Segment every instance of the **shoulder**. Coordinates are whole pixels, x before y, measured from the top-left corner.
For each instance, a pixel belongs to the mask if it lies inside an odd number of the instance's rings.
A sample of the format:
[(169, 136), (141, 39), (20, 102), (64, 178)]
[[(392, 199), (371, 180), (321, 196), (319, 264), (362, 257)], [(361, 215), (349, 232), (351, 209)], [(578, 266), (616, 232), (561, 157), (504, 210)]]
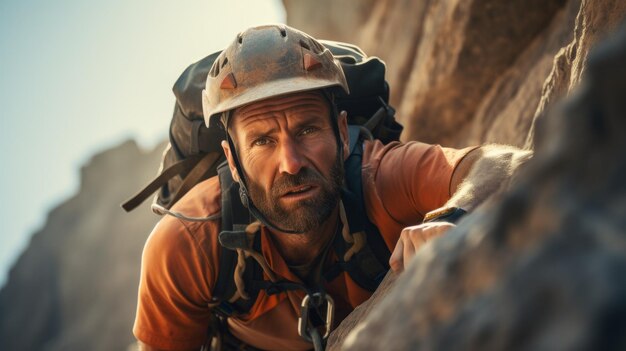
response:
[[(150, 234), (143, 251), (138, 298), (138, 304), (134, 330), (135, 336), (147, 344), (164, 349), (189, 349), (201, 344), (206, 337), (206, 329), (212, 314), (207, 304), (212, 300), (212, 295), (219, 270), (219, 261), (220, 249), (217, 235), (220, 229), (220, 219), (198, 222), (182, 220), (166, 214)], [(198, 184), (170, 210), (192, 217), (205, 217), (220, 213), (220, 192), (218, 178), (212, 178)]]
[(386, 144), (384, 144), (378, 140), (364, 141), (364, 164), (379, 164), (381, 160), (385, 160), (390, 158), (394, 158), (400, 160), (409, 158), (417, 161), (425, 157), (432, 155), (438, 155), (440, 154), (451, 158), (457, 149), (445, 148), (437, 144), (429, 144), (417, 141), (401, 142), (393, 142)]
[[(151, 233), (144, 248), (142, 264), (144, 268), (157, 270), (154, 266), (171, 266), (187, 267), (189, 271), (194, 271), (209, 279), (208, 285), (212, 285), (213, 278), (217, 276), (219, 251), (218, 235), (220, 228), (220, 218), (208, 221), (187, 221), (166, 214), (157, 224)], [(207, 217), (220, 213), (220, 187), (218, 177), (213, 177), (198, 184), (193, 188), (172, 207), (171, 211), (179, 213), (189, 217)]]
[(172, 207), (172, 211), (178, 212), (190, 217), (207, 217), (219, 213), (221, 209), (221, 192), (219, 180), (218, 176), (214, 176), (201, 182), (196, 185), (186, 194)]
[(421, 222), (424, 214), (444, 204), (450, 197), (450, 187), (452, 176), (456, 167), (466, 154), (475, 148), (458, 149), (446, 148), (441, 146), (413, 141), (405, 143), (393, 142), (385, 145), (378, 140), (364, 142), (362, 170), (363, 193), (369, 218), (378, 226), (382, 233), (388, 237), (394, 239), (389, 241), (395, 244), (395, 239), (399, 234), (402, 228)]
[(416, 141), (412, 141), (404, 143), (398, 142), (383, 144), (378, 140), (364, 142), (363, 163), (364, 172), (368, 172), (374, 175), (381, 171), (388, 171), (391, 175), (396, 176), (402, 174), (412, 177), (420, 174), (427, 178), (434, 176), (440, 176), (451, 172), (468, 153), (476, 148), (476, 146), (460, 149), (444, 147), (437, 144), (429, 144)]

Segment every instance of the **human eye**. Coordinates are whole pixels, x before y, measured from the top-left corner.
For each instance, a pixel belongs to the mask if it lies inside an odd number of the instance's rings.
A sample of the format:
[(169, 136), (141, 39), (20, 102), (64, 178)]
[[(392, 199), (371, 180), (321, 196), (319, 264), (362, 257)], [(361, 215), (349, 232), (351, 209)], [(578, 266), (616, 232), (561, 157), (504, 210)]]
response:
[(259, 147), (267, 145), (270, 143), (270, 139), (266, 137), (257, 137), (259, 138), (255, 138), (252, 142), (252, 146), (255, 147), (253, 146)]
[(319, 128), (312, 126), (309, 126), (305, 127), (301, 130), (300, 135), (309, 135), (319, 130)]

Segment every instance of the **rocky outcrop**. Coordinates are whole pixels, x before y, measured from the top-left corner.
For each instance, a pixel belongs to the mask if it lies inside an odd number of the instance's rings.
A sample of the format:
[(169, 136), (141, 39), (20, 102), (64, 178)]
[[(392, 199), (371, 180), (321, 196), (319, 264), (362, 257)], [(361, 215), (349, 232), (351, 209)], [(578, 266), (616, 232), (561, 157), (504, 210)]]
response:
[[(576, 17), (572, 40), (565, 46), (559, 49), (550, 73), (544, 84), (538, 105), (533, 117), (535, 121), (542, 116), (550, 105), (558, 99), (566, 95), (578, 86), (586, 66), (587, 58), (590, 49), (626, 20), (626, 3), (618, 0), (609, 0), (607, 1), (582, 1)], [(531, 128), (526, 143), (527, 148), (532, 144), (533, 131)], [(573, 13), (574, 7), (570, 6), (569, 14)], [(565, 17), (573, 18), (571, 15)]]
[(441, 1), (421, 2), (417, 2), (426, 15), (418, 12), (420, 36), (412, 42), (416, 49), (409, 53), (408, 64), (412, 66), (409, 74), (398, 78), (406, 77), (404, 86), (399, 87), (400, 100), (398, 114), (406, 129), (405, 139), (416, 139), (450, 145), (465, 141), (463, 136), (482, 98), (492, 85), (493, 81), (503, 74), (519, 55), (547, 25), (555, 13), (563, 6), (564, 0), (539, 1), (506, 1), (484, 0), (460, 1)]
[[(364, 10), (355, 11), (358, 21), (347, 21), (351, 23), (364, 23), (361, 31), (347, 30), (338, 33), (342, 39), (358, 43), (368, 54), (381, 57), (387, 64), (392, 100), (398, 111), (397, 117), (405, 126), (404, 140), (418, 140), (454, 146), (493, 142), (530, 147), (532, 140), (532, 124), (552, 103), (572, 90), (578, 83), (585, 66), (587, 52), (592, 45), (612, 31), (626, 16), (626, 3), (619, 0), (566, 0), (532, 1), (458, 0), (436, 1), (382, 0), (371, 6), (369, 18), (363, 19)], [(337, 21), (334, 15), (321, 18), (292, 13), (287, 16), (291, 25), (308, 29), (313, 34), (323, 33)], [(333, 1), (316, 1), (314, 5), (321, 9), (332, 5)]]
[[(381, 57), (387, 62), (388, 76), (392, 91), (392, 102), (398, 109), (398, 118), (407, 126), (403, 139), (415, 139), (455, 146), (492, 142), (534, 148), (535, 125), (552, 122), (547, 115), (556, 102), (577, 89), (586, 70), (589, 50), (613, 32), (626, 17), (626, 2), (613, 0), (597, 1), (576, 0), (539, 2), (449, 1), (390, 1), (377, 2), (363, 28), (352, 40), (370, 54)], [(517, 279), (516, 284), (524, 282), (540, 291), (543, 281), (510, 276), (512, 271), (482, 270), (472, 265), (486, 265), (467, 258), (457, 258), (454, 265), (439, 269), (429, 265), (414, 275), (438, 273), (437, 283), (420, 275), (412, 284), (405, 283), (393, 290), (393, 283), (386, 285), (365, 305), (358, 308), (331, 336), (330, 348), (339, 348), (348, 331), (355, 327), (360, 330), (351, 349), (406, 349), (464, 349), (495, 345), (492, 349), (514, 348), (509, 342), (518, 340), (514, 333), (530, 331), (523, 324), (509, 325), (507, 330), (495, 328), (501, 324), (512, 323), (525, 311), (524, 319), (534, 317), (533, 303), (538, 302), (508, 286), (509, 300), (499, 295), (492, 301), (482, 295), (480, 303), (497, 303), (498, 309), (491, 309), (480, 315), (471, 315), (478, 307), (466, 304), (498, 277), (502, 280)], [(475, 329), (462, 329), (462, 320), (454, 320), (454, 332), (463, 332), (467, 338), (450, 347), (442, 341), (455, 339), (451, 329), (444, 334), (430, 333), (435, 328), (445, 328), (443, 322), (458, 309), (470, 308), (462, 318), (490, 318), (489, 313), (495, 314), (492, 324)], [(601, 291), (597, 298), (580, 294), (570, 298), (588, 302), (593, 306), (587, 316), (595, 318), (601, 303), (622, 303), (610, 297), (624, 289), (615, 284), (612, 291)], [(563, 324), (576, 310), (575, 303), (557, 306), (553, 314), (544, 318)], [(473, 292), (454, 285), (458, 266), (471, 266), (476, 282), (467, 276), (461, 277)], [(546, 183), (544, 191), (529, 187), (524, 190), (533, 196), (530, 203), (554, 196)], [(471, 343), (485, 334), (500, 336), (502, 343), (489, 344)], [(563, 280), (544, 287), (559, 292), (577, 282)], [(534, 226), (515, 229), (541, 243), (546, 237), (535, 238)], [(599, 282), (605, 283), (608, 265), (597, 270)], [(508, 252), (519, 260), (528, 259), (529, 252)], [(542, 128), (550, 141), (559, 132), (555, 129)], [(431, 259), (452, 253), (440, 250), (431, 253)], [(513, 313), (512, 308), (521, 314), (507, 321), (503, 313)], [(526, 305), (516, 305), (516, 294), (528, 300)], [(487, 220), (484, 215), (471, 222), (476, 226)], [(559, 262), (563, 267), (557, 273), (566, 274), (568, 262)], [(406, 323), (398, 332), (389, 331), (397, 326), (392, 323)], [(593, 286), (595, 277), (586, 276), (581, 278)], [(452, 291), (451, 296), (434, 296), (440, 291)], [(373, 309), (376, 316), (359, 324)], [(534, 349), (529, 344), (519, 343), (519, 348)], [(577, 327), (594, 327), (577, 320)], [(583, 340), (581, 345), (604, 345)], [(565, 204), (574, 198), (556, 198)], [(556, 220), (552, 227), (557, 228), (564, 220)], [(550, 213), (558, 213), (554, 208), (543, 207)], [(604, 253), (601, 248), (597, 257), (600, 262)], [(583, 212), (569, 216), (585, 218)], [(396, 291), (385, 301), (388, 290)], [(558, 178), (553, 178), (553, 186), (562, 181)], [(548, 330), (542, 337), (555, 336)], [(533, 224), (542, 223), (535, 215)], [(458, 249), (469, 243), (456, 243)], [(563, 123), (555, 128), (570, 128)], [(410, 300), (414, 295), (424, 301)], [(380, 312), (390, 307), (391, 313)], [(381, 319), (390, 317), (397, 312), (397, 318)], [(548, 226), (549, 217), (542, 222)], [(424, 309), (425, 316), (417, 315)], [(421, 288), (429, 292), (418, 293)]]
[(626, 189), (623, 179), (626, 169), (626, 100), (622, 97), (626, 87), (626, 26), (617, 37), (597, 49), (589, 57), (582, 84), (566, 104), (550, 111), (537, 126), (535, 156), (527, 165), (517, 183), (502, 199), (493, 202), (465, 220), (451, 233), (425, 247), (385, 297), (346, 340), (343, 350), (623, 350), (626, 345)]
[(299, 0), (283, 0), (288, 23), (297, 23), (296, 28), (312, 35), (319, 39), (325, 39), (348, 42), (354, 42), (355, 36), (357, 36), (361, 28), (370, 17), (371, 10), (377, 2), (376, 0), (343, 0), (321, 1)]
[[(484, 0), (362, 0), (284, 0), (289, 23), (321, 38), (355, 42), (367, 52), (386, 60), (393, 104), (406, 127), (405, 138), (456, 146), (495, 141), (530, 148), (536, 143), (539, 156), (527, 171), (526, 181), (500, 202), (467, 219), (463, 227), (422, 252), (412, 266), (395, 284), (391, 278), (369, 303), (360, 307), (334, 335), (331, 346), (338, 347), (355, 324), (360, 331), (350, 342), (350, 349), (559, 349), (571, 345), (626, 348), (616, 332), (624, 332), (624, 271), (624, 190), (620, 182), (626, 167), (620, 159), (625, 146), (617, 133), (626, 128), (615, 116), (626, 113), (618, 98), (624, 93), (622, 64), (588, 58), (588, 52), (626, 17), (626, 3), (622, 0), (518, 0), (506, 1)], [(128, 216), (117, 205), (155, 175), (161, 148), (142, 153), (133, 142), (128, 142), (95, 156), (83, 169), (81, 191), (51, 212), (44, 228), (37, 233), (12, 270), (6, 285), (0, 292), (0, 350), (122, 350), (134, 340), (130, 331), (134, 316), (141, 248), (157, 218), (144, 206)], [(589, 63), (592, 88), (584, 87), (569, 108), (556, 114), (548, 113), (559, 99), (577, 89)]]
[(130, 216), (119, 208), (119, 204), (155, 174), (163, 145), (150, 152), (142, 152), (134, 142), (126, 142), (93, 157), (81, 171), (81, 185), (78, 194), (51, 211), (43, 229), (35, 233), (28, 247), (11, 270), (7, 284), (0, 292), (0, 350), (123, 350), (134, 340), (131, 331), (136, 305), (136, 295), (142, 246), (157, 218), (145, 205)]

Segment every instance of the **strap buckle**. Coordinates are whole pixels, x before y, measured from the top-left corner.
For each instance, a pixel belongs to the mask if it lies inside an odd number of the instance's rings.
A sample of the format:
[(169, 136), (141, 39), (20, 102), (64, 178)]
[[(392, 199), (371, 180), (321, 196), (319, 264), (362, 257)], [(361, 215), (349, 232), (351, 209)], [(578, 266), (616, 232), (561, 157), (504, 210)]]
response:
[(334, 301), (330, 295), (318, 292), (319, 293), (307, 294), (302, 301), (301, 308), (301, 314), (298, 321), (298, 332), (301, 337), (310, 342), (317, 344), (318, 340), (316, 340), (320, 335), (316, 328), (310, 325), (309, 324), (309, 309), (320, 307), (325, 301), (326, 305), (326, 310), (325, 331), (322, 337), (324, 340), (328, 337), (331, 331), (334, 318)]

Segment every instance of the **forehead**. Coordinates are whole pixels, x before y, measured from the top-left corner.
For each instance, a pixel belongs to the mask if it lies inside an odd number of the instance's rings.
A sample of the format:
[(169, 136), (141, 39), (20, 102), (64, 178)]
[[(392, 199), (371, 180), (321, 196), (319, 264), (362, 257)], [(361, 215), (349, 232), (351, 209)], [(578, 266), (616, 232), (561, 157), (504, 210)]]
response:
[(330, 116), (330, 110), (328, 101), (320, 92), (314, 91), (312, 92), (304, 92), (280, 96), (255, 102), (236, 109), (231, 116), (230, 126), (234, 128), (239, 127), (243, 127), (254, 122), (267, 120), (274, 116), (286, 114), (290, 116), (297, 116), (302, 114), (311, 113), (317, 115)]

